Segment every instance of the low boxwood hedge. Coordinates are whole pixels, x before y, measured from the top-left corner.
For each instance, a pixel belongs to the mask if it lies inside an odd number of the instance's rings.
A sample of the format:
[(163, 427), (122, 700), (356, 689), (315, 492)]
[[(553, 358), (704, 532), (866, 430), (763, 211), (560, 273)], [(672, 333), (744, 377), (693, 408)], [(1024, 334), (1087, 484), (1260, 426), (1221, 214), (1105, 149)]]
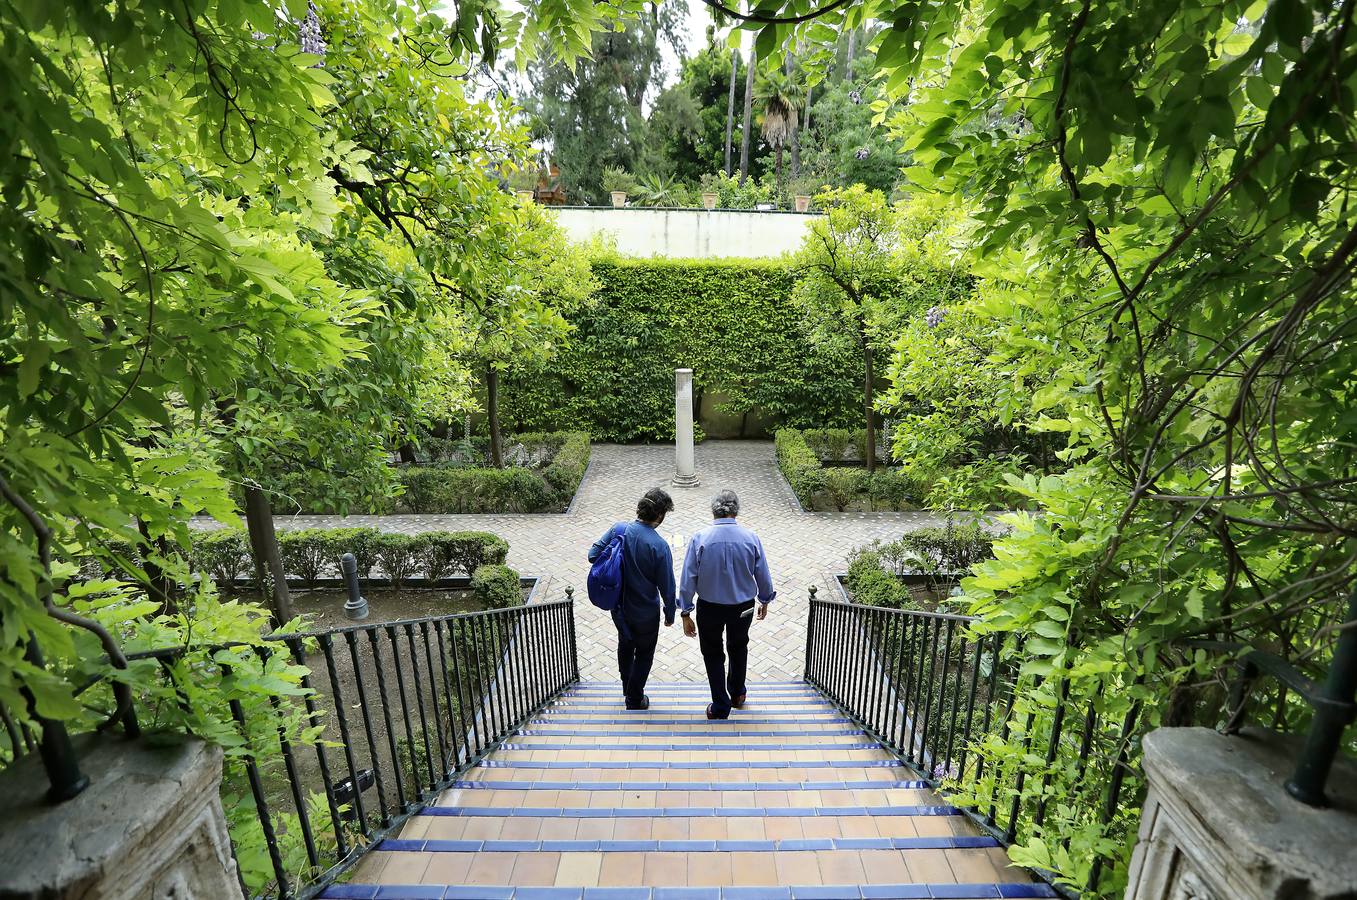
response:
[[(285, 572), (308, 587), (314, 587), (321, 579), (340, 577), (339, 558), (346, 552), (354, 554), (360, 576), (368, 579), (376, 568), (396, 587), (417, 575), (432, 581), (455, 575), (470, 577), (484, 565), (503, 565), (510, 545), (497, 535), (480, 531), (426, 532), (415, 535), (382, 532), (371, 528), (343, 528), (339, 529), (288, 529), (277, 533)], [(222, 529), (196, 534), (189, 564), (197, 571), (209, 575), (220, 584), (228, 584), (253, 574), (248, 541), (243, 531), (236, 529)]]
[[(823, 462), (844, 460), (847, 449), (856, 445), (859, 459), (864, 457), (865, 433), (844, 429), (820, 429), (812, 431), (781, 429), (775, 433), (775, 447), (779, 468), (805, 509), (815, 511), (844, 511), (852, 507), (870, 510), (904, 510), (918, 508), (926, 491), (898, 469), (882, 467), (870, 473), (864, 468), (849, 466), (826, 468)], [(808, 436), (821, 448), (820, 452), (813, 448)]]

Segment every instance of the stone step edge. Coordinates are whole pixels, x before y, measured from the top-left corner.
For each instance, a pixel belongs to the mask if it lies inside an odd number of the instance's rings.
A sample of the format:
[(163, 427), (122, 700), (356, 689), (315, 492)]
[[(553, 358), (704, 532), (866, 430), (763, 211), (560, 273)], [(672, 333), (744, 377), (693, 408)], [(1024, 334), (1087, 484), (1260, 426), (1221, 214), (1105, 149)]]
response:
[[(714, 761), (655, 761), (649, 762), (604, 760), (560, 761), (507, 760), (491, 758), (481, 761), (478, 766), (485, 768), (540, 770), (573, 769), (591, 769), (612, 770), (645, 769), (698, 770), (711, 769)], [(850, 759), (846, 760), (784, 760), (762, 761), (731, 761), (727, 764), (722, 764), (723, 771), (737, 771), (741, 769), (888, 768), (903, 767), (903, 763), (895, 759)]]
[(948, 805), (866, 805), (857, 806), (781, 807), (507, 807), (429, 806), (418, 812), (418, 816), (455, 817), (574, 818), (679, 818), (796, 817), (801, 818), (871, 816), (878, 817), (905, 816), (961, 816), (964, 812), (960, 808)]
[(931, 787), (927, 782), (919, 780), (867, 780), (760, 782), (755, 781), (735, 782), (628, 781), (547, 781), (543, 780), (523, 781), (467, 779), (452, 782), (450, 789), (515, 791), (524, 790), (580, 791), (606, 791), (629, 792), (641, 791), (674, 792), (710, 791), (731, 792), (737, 791), (760, 792), (863, 790), (925, 790)]
[(801, 750), (817, 750), (854, 751), (882, 749), (880, 744), (873, 742), (831, 744), (817, 743), (782, 744), (759, 743), (733, 744), (609, 744), (605, 746), (593, 746), (586, 744), (552, 743), (530, 743), (508, 742), (500, 745), (498, 749), (519, 751), (560, 750), (587, 752), (628, 751), (657, 752), (685, 751), (700, 752), (741, 751), (766, 751), (787, 752)]
[(929, 836), (923, 837), (867, 838), (834, 838), (755, 840), (724, 839), (704, 840), (671, 839), (665, 840), (460, 840), (438, 839), (385, 839), (372, 849), (390, 852), (635, 852), (647, 853), (668, 852), (777, 852), (822, 851), (979, 849), (1001, 847), (999, 840), (989, 836)]
[(467, 886), (455, 885), (380, 885), (349, 883), (333, 885), (318, 895), (319, 900), (955, 900), (1058, 898), (1058, 894), (1046, 883), (1008, 883), (944, 884), (915, 883), (903, 884), (740, 887), (619, 887), (615, 888)]

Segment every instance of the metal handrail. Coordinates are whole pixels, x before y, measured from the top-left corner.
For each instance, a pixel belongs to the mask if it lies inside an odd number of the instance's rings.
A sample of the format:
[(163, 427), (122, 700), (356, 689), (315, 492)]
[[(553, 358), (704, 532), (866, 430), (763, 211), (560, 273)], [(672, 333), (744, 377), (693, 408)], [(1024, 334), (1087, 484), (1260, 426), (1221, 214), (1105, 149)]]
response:
[[(1074, 762), (1091, 805), (1096, 796), (1100, 826), (1107, 827), (1118, 813), (1126, 776), (1135, 772), (1132, 756), (1141, 710), (1139, 701), (1131, 703), (1120, 721), (1107, 721), (1097, 696), (1075, 709), (1067, 677), (1053, 684), (1054, 707), (1044, 710), (1045, 746), (1034, 746), (1035, 713), (1029, 706), (1019, 721), (1014, 709), (1023, 654), (1021, 637), (999, 634), (971, 635), (967, 626), (979, 620), (973, 617), (869, 606), (841, 600), (820, 600), (812, 586), (807, 629), (805, 679), (931, 786), (985, 794), (992, 802), (962, 810), (984, 830), (1009, 845), (1022, 833), (1039, 832), (1045, 818), (1053, 763), (1063, 755)], [(1284, 788), (1299, 801), (1321, 806), (1329, 773), (1339, 752), (1344, 732), (1357, 715), (1357, 595), (1354, 589), (1326, 680), (1313, 681), (1279, 657), (1240, 644), (1218, 641), (1183, 641), (1176, 645), (1231, 656), (1243, 675), (1233, 687), (1227, 733), (1239, 730), (1252, 681), (1262, 673), (1274, 677), (1313, 706), (1314, 715), (1294, 773)], [(1027, 769), (1020, 763), (1011, 771), (985, 772), (985, 763), (969, 750), (988, 734), (1007, 740), (1015, 727), (1022, 736), (1023, 757), (1044, 756), (1041, 791), (1023, 792)], [(1095, 858), (1086, 889), (1095, 891), (1109, 859)], [(1010, 796), (1006, 809), (998, 797)]]
[[(208, 646), (160, 648), (127, 655), (130, 663), (156, 661), (170, 694), (181, 704), (187, 679), (201, 674), (184, 670), (180, 663), (188, 658), (216, 668), (224, 679), (234, 678), (233, 664), (215, 659), (223, 651), (244, 651), (241, 661), (264, 666), (277, 654), (306, 669), (300, 680), (305, 693), (290, 710), (274, 695), (266, 712), (254, 717), (234, 694), (224, 698), (225, 712), (245, 750), (234, 757), (242, 765), (267, 850), (272, 882), (254, 896), (308, 899), (332, 884), (368, 850), (392, 834), (526, 722), (579, 680), (574, 630), (573, 597), (560, 601), (492, 610), (342, 626), (327, 631), (265, 635), (259, 643), (227, 642)], [(121, 724), (132, 735), (154, 721), (153, 692), (141, 696)], [(326, 739), (309, 742), (314, 758), (296, 745), (295, 721), (313, 723), (328, 715)], [(313, 821), (312, 799), (322, 795), (328, 823)], [(281, 771), (262, 763), (281, 760)], [(306, 666), (309, 651), (316, 669)]]

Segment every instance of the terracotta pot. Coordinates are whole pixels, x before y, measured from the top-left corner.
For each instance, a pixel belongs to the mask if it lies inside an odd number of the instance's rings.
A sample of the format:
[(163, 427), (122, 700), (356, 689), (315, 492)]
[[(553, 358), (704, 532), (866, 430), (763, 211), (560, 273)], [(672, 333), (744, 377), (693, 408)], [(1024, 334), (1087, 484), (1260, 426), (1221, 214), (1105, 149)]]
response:
[(535, 192), (531, 190), (519, 190), (515, 192), (517, 197), (523, 202), (526, 203), (532, 202), (535, 198)]
[(612, 203), (615, 208), (620, 208), (625, 207), (627, 198), (627, 193), (623, 191), (614, 191), (610, 193)]
[(718, 194), (715, 192), (702, 192), (701, 196), (704, 209), (711, 210), (715, 209), (718, 199)]
[(808, 211), (811, 200), (811, 195), (795, 195), (794, 201), (795, 203), (795, 211), (799, 213), (804, 213)]

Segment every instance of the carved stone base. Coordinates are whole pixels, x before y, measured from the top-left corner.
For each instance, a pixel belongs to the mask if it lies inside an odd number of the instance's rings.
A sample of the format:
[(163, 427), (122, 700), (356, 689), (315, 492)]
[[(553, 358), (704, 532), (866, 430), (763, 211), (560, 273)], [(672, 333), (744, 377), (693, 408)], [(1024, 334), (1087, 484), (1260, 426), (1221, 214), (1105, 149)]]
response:
[(1329, 808), (1311, 808), (1287, 795), (1282, 784), (1291, 773), (1300, 741), (1252, 728), (1231, 738), (1203, 728), (1164, 728), (1147, 735), (1144, 746), (1144, 767), (1149, 785), (1138, 841), (1131, 864), (1126, 900), (1357, 900), (1357, 764), (1340, 759), (1333, 769), (1328, 794), (1333, 803)]
[(76, 741), (82, 769), (91, 779), (90, 787), (76, 798), (56, 806), (44, 802), (47, 779), (36, 757), (24, 758), (0, 777), (0, 900), (135, 900), (192, 900), (242, 897), (219, 795), (222, 751), (193, 739), (166, 746), (152, 746), (143, 741), (87, 736)]

